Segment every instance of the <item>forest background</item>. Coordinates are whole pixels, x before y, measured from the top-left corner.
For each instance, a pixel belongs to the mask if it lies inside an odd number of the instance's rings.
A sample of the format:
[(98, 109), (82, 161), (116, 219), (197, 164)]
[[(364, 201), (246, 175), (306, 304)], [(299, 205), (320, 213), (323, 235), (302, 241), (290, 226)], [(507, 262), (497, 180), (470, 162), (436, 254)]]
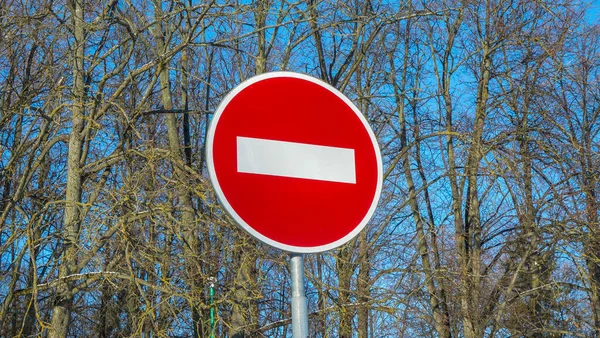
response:
[[(0, 0), (0, 337), (15, 337), (291, 337), (288, 256), (249, 237), (224, 214), (207, 179), (204, 151), (207, 126), (220, 100), (238, 83), (256, 74), (281, 70), (298, 71), (321, 79), (348, 95), (372, 125), (381, 147), (384, 166), (384, 187), (374, 218), (355, 240), (334, 251), (306, 256), (307, 291), (311, 337), (600, 337), (600, 32), (598, 4), (566, 0), (428, 0), (402, 1), (276, 0), (270, 1)], [(209, 283), (215, 277), (215, 330), (211, 333)]]

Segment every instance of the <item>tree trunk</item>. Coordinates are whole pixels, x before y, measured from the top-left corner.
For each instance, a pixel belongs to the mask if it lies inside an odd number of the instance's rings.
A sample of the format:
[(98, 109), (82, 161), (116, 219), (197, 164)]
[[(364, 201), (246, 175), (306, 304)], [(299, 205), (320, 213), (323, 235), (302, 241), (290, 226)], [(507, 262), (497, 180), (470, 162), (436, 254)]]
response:
[(256, 323), (252, 318), (258, 315), (253, 313), (254, 307), (252, 304), (252, 293), (253, 285), (256, 280), (256, 270), (253, 266), (257, 263), (255, 255), (244, 250), (243, 248), (252, 244), (247, 242), (253, 240), (248, 235), (244, 235), (244, 244), (236, 246), (236, 252), (234, 253), (237, 269), (234, 282), (234, 289), (231, 320), (231, 326), (229, 330), (229, 336), (233, 338), (248, 338), (254, 327)]
[[(587, 177), (584, 181), (584, 191), (586, 203), (586, 212), (589, 234), (587, 239), (584, 244), (584, 249), (589, 278), (590, 300), (594, 321), (594, 332), (596, 338), (600, 337), (600, 238), (600, 225), (598, 213), (599, 205), (597, 201), (597, 194), (595, 189), (596, 181), (592, 175), (593, 169), (586, 166), (584, 170)], [(588, 164), (593, 163), (590, 159), (586, 159)], [(592, 154), (590, 148), (587, 154)]]
[(358, 302), (357, 316), (358, 326), (358, 338), (368, 338), (369, 326), (370, 300), (371, 300), (370, 293), (371, 285), (370, 274), (371, 266), (369, 254), (369, 244), (367, 241), (367, 230), (365, 229), (358, 235), (359, 251), (359, 261), (358, 259), (359, 268), (357, 284)]
[(339, 325), (338, 329), (340, 338), (352, 338), (352, 324), (354, 316), (354, 307), (350, 304), (351, 282), (353, 271), (353, 266), (351, 254), (352, 245), (355, 241), (352, 241), (340, 250), (336, 258), (336, 268), (338, 276), (338, 292), (339, 296), (338, 300), (339, 310)]
[(71, 282), (63, 281), (66, 277), (76, 272), (78, 249), (79, 230), (81, 225), (80, 212), (80, 206), (82, 195), (82, 151), (84, 140), (83, 130), (84, 126), (84, 97), (85, 93), (84, 82), (84, 46), (85, 40), (83, 6), (83, 0), (74, 0), (69, 2), (69, 10), (71, 14), (73, 31), (75, 37), (73, 59), (73, 102), (71, 106), (72, 116), (72, 125), (69, 139), (66, 192), (64, 214), (64, 240), (62, 258), (58, 276), (59, 282), (56, 289), (55, 302), (53, 308), (49, 334), (49, 338), (65, 338), (68, 332), (71, 309), (73, 298)]
[(321, 338), (328, 338), (327, 315), (325, 309), (327, 302), (327, 293), (325, 287), (325, 283), (323, 277), (323, 259), (322, 254), (316, 254), (317, 274), (318, 279), (317, 292), (317, 303), (318, 313), (316, 317), (317, 325), (315, 325), (316, 329), (315, 334), (320, 333)]
[(483, 156), (482, 138), (487, 112), (488, 88), (490, 77), (491, 57), (488, 44), (484, 42), (482, 61), (480, 65), (481, 78), (478, 84), (475, 117), (471, 144), (468, 151), (465, 173), (467, 181), (467, 194), (465, 202), (463, 238), (462, 238), (464, 250), (462, 259), (460, 260), (461, 268), (461, 299), (461, 303), (463, 314), (463, 321), (465, 338), (475, 338), (482, 337), (482, 315), (478, 309), (481, 299), (481, 274), (482, 270), (481, 261), (481, 226), (480, 215), (478, 175), (481, 160)]
[[(188, 180), (184, 171), (180, 165), (191, 165), (191, 152), (189, 138), (189, 118), (184, 115), (184, 135), (185, 143), (183, 148), (181, 144), (176, 114), (166, 114), (166, 122), (169, 148), (172, 158), (179, 163), (174, 165), (173, 175), (177, 185), (177, 195), (179, 208), (181, 212), (181, 225), (183, 229), (183, 248), (185, 260), (187, 285), (188, 289), (192, 296), (190, 306), (192, 317), (194, 337), (202, 337), (202, 318), (201, 313), (202, 301), (201, 270), (198, 265), (200, 251), (198, 232), (196, 228), (195, 213), (191, 195), (188, 190)], [(172, 94), (169, 71), (169, 60), (165, 60), (160, 66), (159, 80), (161, 88), (160, 96), (163, 109), (168, 111), (173, 109)], [(152, 30), (156, 42), (157, 54), (164, 54), (169, 43), (164, 39), (168, 33), (164, 33), (162, 28)], [(162, 20), (163, 14), (161, 1), (155, 1), (155, 16), (158, 21)], [(183, 66), (185, 67), (186, 57), (186, 51), (182, 57)], [(184, 100), (187, 106), (187, 97), (186, 88), (184, 88)], [(186, 73), (186, 68), (181, 72)], [(184, 79), (184, 85), (188, 82)]]
[[(426, 234), (424, 226), (426, 222), (422, 215), (421, 209), (418, 203), (418, 199), (411, 168), (411, 161), (409, 156), (407, 135), (408, 131), (405, 110), (405, 100), (407, 96), (407, 71), (409, 67), (410, 41), (411, 20), (409, 18), (406, 23), (404, 46), (404, 55), (399, 86), (394, 86), (394, 94), (398, 115), (400, 147), (401, 158), (404, 176), (407, 184), (408, 192), (408, 199), (416, 229), (417, 237), (417, 250), (419, 254), (423, 268), (425, 284), (434, 321), (434, 326), (439, 337), (447, 338), (451, 336), (446, 315), (447, 308), (444, 301), (440, 295), (441, 290), (438, 291), (435, 284), (436, 276), (435, 270), (432, 267), (431, 260), (430, 245), (427, 241)], [(390, 60), (392, 78), (396, 79), (396, 70), (394, 66), (394, 59)], [(419, 137), (418, 128), (418, 120), (415, 118), (415, 139)], [(418, 75), (415, 75), (415, 83), (418, 83)], [(416, 150), (418, 153), (419, 149), (417, 146)], [(440, 284), (440, 289), (444, 288)], [(415, 88), (419, 87), (415, 84)]]

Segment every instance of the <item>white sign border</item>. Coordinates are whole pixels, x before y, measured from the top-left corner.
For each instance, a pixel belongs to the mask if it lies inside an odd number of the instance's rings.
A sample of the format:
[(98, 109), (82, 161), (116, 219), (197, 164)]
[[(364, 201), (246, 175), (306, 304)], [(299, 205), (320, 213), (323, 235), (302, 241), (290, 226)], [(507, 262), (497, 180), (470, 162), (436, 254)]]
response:
[[(218, 198), (225, 210), (244, 230), (257, 239), (271, 246), (288, 252), (297, 253), (317, 253), (332, 250), (348, 242), (361, 232), (367, 224), (373, 215), (378, 204), (381, 195), (383, 176), (381, 155), (377, 140), (372, 130), (364, 116), (353, 103), (352, 101), (334, 87), (316, 78), (300, 73), (281, 71), (260, 74), (252, 77), (242, 82), (232, 90), (228, 94), (221, 102), (214, 114), (208, 132), (206, 142), (206, 155), (209, 177)], [(235, 211), (226, 198), (219, 184), (215, 170), (213, 156), (213, 150), (214, 136), (218, 122), (223, 112), (233, 98), (244, 89), (253, 84), (264, 80), (278, 77), (296, 78), (308, 81), (318, 85), (326, 89), (334, 94), (347, 104), (353, 111), (363, 124), (370, 137), (375, 152), (377, 164), (377, 177), (376, 190), (371, 205), (362, 220), (352, 231), (342, 238), (330, 243), (324, 245), (307, 247), (295, 246), (282, 243), (269, 238), (263, 235), (254, 229), (241, 218)]]

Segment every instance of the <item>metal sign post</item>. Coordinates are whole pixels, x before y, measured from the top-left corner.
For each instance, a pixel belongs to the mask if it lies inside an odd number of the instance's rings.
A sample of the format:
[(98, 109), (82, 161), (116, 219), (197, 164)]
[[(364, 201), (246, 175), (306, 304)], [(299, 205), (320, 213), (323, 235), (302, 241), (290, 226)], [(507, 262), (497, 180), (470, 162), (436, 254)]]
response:
[(292, 322), (293, 338), (304, 338), (308, 337), (308, 320), (307, 299), (305, 295), (304, 284), (304, 258), (302, 254), (291, 253), (290, 256), (290, 266), (292, 290), (292, 302), (291, 306), (292, 314)]

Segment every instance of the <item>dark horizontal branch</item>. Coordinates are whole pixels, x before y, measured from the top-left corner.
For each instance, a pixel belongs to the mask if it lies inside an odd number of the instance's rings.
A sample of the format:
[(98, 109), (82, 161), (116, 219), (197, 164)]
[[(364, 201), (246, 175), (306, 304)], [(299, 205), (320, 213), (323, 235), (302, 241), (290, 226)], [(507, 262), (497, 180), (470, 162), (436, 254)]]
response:
[(157, 110), (153, 110), (142, 112), (143, 115), (150, 114), (170, 114), (187, 113), (202, 114), (207, 112), (205, 111), (200, 110), (180, 109), (169, 109), (171, 110), (163, 109), (159, 109)]

